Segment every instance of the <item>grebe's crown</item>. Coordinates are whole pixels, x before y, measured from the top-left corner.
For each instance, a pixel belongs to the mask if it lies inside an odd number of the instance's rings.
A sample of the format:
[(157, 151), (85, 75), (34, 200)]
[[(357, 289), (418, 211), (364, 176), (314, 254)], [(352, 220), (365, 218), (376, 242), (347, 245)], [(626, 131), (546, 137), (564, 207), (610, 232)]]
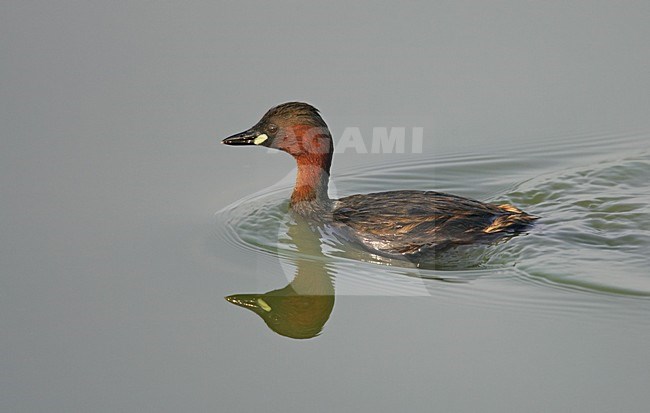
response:
[(302, 102), (287, 102), (271, 108), (267, 112), (262, 118), (259, 123), (276, 122), (281, 124), (306, 125), (317, 127), (327, 127), (327, 126), (320, 115), (319, 110), (310, 104)]

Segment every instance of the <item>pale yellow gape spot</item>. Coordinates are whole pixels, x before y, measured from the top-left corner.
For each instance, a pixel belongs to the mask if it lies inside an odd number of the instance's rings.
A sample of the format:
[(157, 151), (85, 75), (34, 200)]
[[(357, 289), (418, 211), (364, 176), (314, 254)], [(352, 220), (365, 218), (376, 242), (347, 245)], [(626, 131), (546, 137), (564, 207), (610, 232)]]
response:
[[(262, 309), (267, 312), (270, 312), (272, 309), (263, 299), (259, 298), (258, 297), (257, 302)], [(264, 136), (266, 136), (265, 134)]]
[(253, 142), (255, 145), (259, 145), (266, 141), (268, 138), (269, 137), (265, 134), (259, 134), (253, 141)]

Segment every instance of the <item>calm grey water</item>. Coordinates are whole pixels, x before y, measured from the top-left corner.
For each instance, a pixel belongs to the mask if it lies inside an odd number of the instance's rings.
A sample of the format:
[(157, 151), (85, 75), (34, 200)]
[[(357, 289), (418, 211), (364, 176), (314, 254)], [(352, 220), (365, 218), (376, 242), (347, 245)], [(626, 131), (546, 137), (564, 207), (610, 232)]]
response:
[[(300, 5), (288, 2), (228, 4), (209, 2), (3, 2), (0, 8), (0, 301), (0, 412), (226, 411), (390, 411), (499, 412), (506, 411), (645, 412), (650, 404), (650, 303), (649, 248), (650, 240), (650, 48), (650, 8), (647, 2), (589, 2), (551, 3), (463, 1), (385, 5), (372, 3)], [(509, 202), (542, 218), (528, 233), (495, 245), (459, 249), (439, 258), (431, 269), (376, 258), (310, 229), (286, 214), (294, 161), (258, 148), (225, 148), (218, 140), (253, 125), (268, 107), (289, 100), (305, 100), (319, 107), (337, 140), (356, 127), (369, 150), (374, 127), (423, 127), (423, 153), (362, 153), (349, 149), (335, 154), (331, 196), (395, 189), (434, 189), (494, 202)]]

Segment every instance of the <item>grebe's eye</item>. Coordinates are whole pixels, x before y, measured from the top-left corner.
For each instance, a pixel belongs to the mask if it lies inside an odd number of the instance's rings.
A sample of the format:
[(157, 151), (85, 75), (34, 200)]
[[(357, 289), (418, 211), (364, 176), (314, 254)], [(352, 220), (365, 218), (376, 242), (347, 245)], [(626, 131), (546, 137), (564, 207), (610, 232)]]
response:
[(277, 132), (278, 128), (277, 125), (273, 124), (269, 124), (266, 129), (269, 134), (273, 134)]

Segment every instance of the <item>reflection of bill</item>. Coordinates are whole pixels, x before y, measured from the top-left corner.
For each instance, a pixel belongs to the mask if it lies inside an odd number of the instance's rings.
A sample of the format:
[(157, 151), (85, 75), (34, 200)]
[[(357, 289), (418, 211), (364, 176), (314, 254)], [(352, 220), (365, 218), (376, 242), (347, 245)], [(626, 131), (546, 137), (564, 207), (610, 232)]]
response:
[(250, 310), (259, 315), (269, 327), (278, 334), (292, 338), (301, 339), (312, 338), (319, 334), (329, 318), (335, 302), (332, 279), (329, 273), (325, 258), (321, 251), (320, 240), (318, 236), (302, 218), (296, 217), (297, 221), (288, 228), (288, 235), (297, 248), (296, 269), (295, 277), (286, 287), (261, 294), (238, 294), (229, 296), (225, 299), (231, 303)]

